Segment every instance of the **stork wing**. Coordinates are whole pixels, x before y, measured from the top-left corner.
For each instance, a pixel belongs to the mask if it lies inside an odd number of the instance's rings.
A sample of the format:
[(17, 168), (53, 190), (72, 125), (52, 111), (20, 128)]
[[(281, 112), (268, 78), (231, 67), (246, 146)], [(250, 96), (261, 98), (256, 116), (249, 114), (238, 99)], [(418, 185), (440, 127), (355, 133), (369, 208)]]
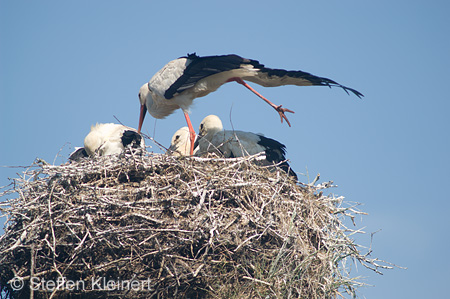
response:
[(267, 87), (273, 87), (285, 85), (310, 86), (318, 86), (339, 87), (343, 89), (348, 94), (350, 92), (354, 94), (360, 98), (364, 95), (354, 89), (344, 86), (330, 79), (316, 76), (306, 72), (300, 71), (290, 71), (282, 69), (275, 69), (267, 68), (260, 64), (261, 67), (256, 76), (243, 77), (242, 79)]
[(87, 158), (88, 156), (88, 155), (84, 147), (80, 147), (82, 148), (76, 148), (76, 150), (69, 156), (69, 160), (76, 161), (78, 162), (79, 161), (83, 158)]
[(271, 138), (265, 137), (261, 135), (258, 135), (259, 139), (258, 144), (265, 148), (266, 158), (269, 162), (274, 162), (278, 163), (278, 162), (286, 160), (285, 156), (286, 152), (286, 148), (285, 145)]
[(121, 140), (124, 147), (128, 146), (129, 144), (133, 148), (143, 147), (143, 139), (141, 135), (135, 131), (133, 130), (125, 130), (122, 135)]
[(165, 92), (164, 97), (169, 100), (175, 95), (193, 87), (196, 83), (205, 78), (210, 76), (228, 71), (239, 69), (245, 69), (250, 71), (243, 72), (244, 75), (239, 78), (250, 81), (266, 87), (273, 87), (285, 85), (310, 86), (312, 85), (334, 87), (339, 87), (348, 93), (351, 92), (360, 98), (364, 96), (354, 89), (344, 86), (330, 79), (316, 76), (306, 72), (300, 71), (289, 71), (282, 69), (275, 69), (267, 68), (262, 64), (255, 60), (243, 58), (235, 54), (215, 56), (208, 56), (200, 57), (195, 54), (189, 54), (186, 58), (191, 61), (182, 74)]
[(171, 99), (174, 95), (182, 92), (187, 89), (191, 88), (199, 81), (209, 76), (231, 70), (240, 68), (245, 59), (237, 55), (230, 54), (232, 55), (208, 56), (200, 57), (195, 54), (190, 54), (186, 57), (190, 62), (182, 74), (166, 91), (164, 95), (165, 99)]

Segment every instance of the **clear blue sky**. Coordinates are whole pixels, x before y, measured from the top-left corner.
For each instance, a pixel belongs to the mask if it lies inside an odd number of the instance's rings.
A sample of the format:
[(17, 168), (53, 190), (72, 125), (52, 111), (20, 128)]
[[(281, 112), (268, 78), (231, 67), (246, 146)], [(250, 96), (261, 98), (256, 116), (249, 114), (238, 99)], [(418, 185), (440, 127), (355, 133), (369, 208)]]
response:
[[(312, 177), (321, 172), (322, 181), (333, 180), (339, 187), (332, 191), (349, 201), (362, 203), (361, 209), (370, 214), (356, 221), (368, 233), (378, 231), (373, 240), (372, 255), (409, 268), (389, 270), (382, 277), (361, 267), (351, 273), (356, 276), (365, 276), (365, 282), (376, 286), (360, 289), (360, 296), (368, 298), (444, 298), (448, 293), (450, 263), (446, 253), (450, 245), (449, 151), (450, 103), (448, 87), (450, 66), (450, 1), (391, 1), (190, 1), (10, 1), (0, 0), (0, 166), (29, 165), (38, 157), (55, 164), (64, 163), (74, 146), (82, 146), (84, 137), (95, 123), (116, 122), (114, 115), (124, 124), (137, 128), (139, 114), (138, 89), (169, 60), (194, 52), (200, 55), (235, 54), (258, 60), (269, 67), (301, 70), (329, 78), (360, 91), (366, 96), (363, 101), (340, 90), (321, 87), (290, 87), (266, 88), (252, 85), (272, 101), (297, 112), (289, 117), (292, 127), (280, 123), (278, 115), (267, 105), (238, 84), (227, 84), (214, 93), (196, 100), (191, 115), (195, 128), (208, 113), (221, 116), (226, 128), (231, 128), (230, 116), (235, 129), (263, 133), (286, 144), (292, 167), (299, 173), (309, 172)], [(147, 116), (143, 129), (168, 147), (173, 133), (186, 123), (179, 111), (162, 121)], [(4, 185), (22, 169), (0, 168), (0, 185)], [(369, 234), (358, 238), (359, 243), (370, 246)]]

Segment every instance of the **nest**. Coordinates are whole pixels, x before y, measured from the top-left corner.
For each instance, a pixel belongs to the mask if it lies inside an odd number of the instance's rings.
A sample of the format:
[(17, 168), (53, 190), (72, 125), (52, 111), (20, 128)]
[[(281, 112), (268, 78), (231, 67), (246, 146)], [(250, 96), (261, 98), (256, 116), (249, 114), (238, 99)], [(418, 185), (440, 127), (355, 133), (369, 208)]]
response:
[(98, 298), (111, 297), (134, 298), (332, 298), (345, 292), (353, 295), (361, 283), (351, 277), (348, 270), (353, 263), (357, 262), (378, 272), (380, 268), (389, 268), (367, 254), (362, 254), (359, 246), (349, 237), (353, 232), (343, 224), (360, 212), (353, 207), (342, 207), (343, 198), (323, 194), (320, 190), (330, 185), (302, 184), (293, 180), (283, 170), (258, 165), (259, 156), (232, 159), (175, 157), (162, 154), (138, 154), (134, 151), (117, 156), (90, 158), (78, 163), (59, 165), (38, 164), (28, 170), (0, 195), (15, 196), (0, 205), (2, 215), (8, 217), (4, 235), (0, 237), (0, 284), (2, 297), (21, 298)]

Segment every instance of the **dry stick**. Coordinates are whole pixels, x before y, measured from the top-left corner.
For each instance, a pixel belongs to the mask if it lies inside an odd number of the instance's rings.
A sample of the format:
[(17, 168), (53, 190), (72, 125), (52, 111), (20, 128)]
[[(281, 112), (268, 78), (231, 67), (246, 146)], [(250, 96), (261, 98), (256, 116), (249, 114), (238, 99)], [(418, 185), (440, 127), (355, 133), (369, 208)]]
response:
[(260, 234), (256, 234), (246, 239), (245, 241), (238, 245), (236, 249), (234, 249), (235, 254), (243, 245), (244, 245), (252, 239), (257, 238), (255, 237), (259, 237), (262, 235)]
[[(48, 210), (50, 223), (50, 227), (52, 235), (52, 240), (53, 240), (51, 248), (53, 254), (52, 258), (53, 262), (53, 267), (58, 274), (63, 280), (64, 278), (62, 274), (59, 270), (56, 264), (56, 259), (54, 258), (58, 256), (56, 252), (56, 238), (54, 230), (52, 213), (51, 206), (51, 201), (56, 184), (54, 181), (52, 187), (50, 194), (48, 196)], [(50, 297), (50, 299), (54, 297), (55, 296), (58, 289), (57, 287), (52, 293)]]
[(205, 265), (206, 264), (202, 264), (194, 271), (193, 276), (193, 277), (197, 277), (197, 276), (200, 271)]
[(10, 251), (12, 251), (14, 250), (22, 244), (26, 237), (28, 232), (25, 228), (24, 230), (20, 236), (14, 244), (10, 247), (6, 249), (1, 252), (0, 251), (0, 255), (2, 255)]
[[(33, 277), (34, 277), (35, 263), (35, 246), (36, 245), (32, 244), (30, 250), (30, 282)], [(34, 288), (31, 287), (31, 284), (30, 287), (30, 299), (33, 299), (34, 297)]]
[(245, 276), (242, 277), (245, 279), (246, 279), (254, 281), (258, 283), (260, 283), (264, 284), (268, 286), (271, 286), (271, 284), (262, 280), (256, 279), (251, 277)]
[(53, 240), (51, 249), (52, 249), (54, 256), (58, 256), (56, 253), (56, 239), (54, 230), (53, 225), (52, 213), (51, 208), (51, 203), (52, 195), (56, 185), (56, 183), (54, 182), (50, 193), (48, 196), (48, 210), (50, 225), (50, 227), (52, 235), (52, 240)]

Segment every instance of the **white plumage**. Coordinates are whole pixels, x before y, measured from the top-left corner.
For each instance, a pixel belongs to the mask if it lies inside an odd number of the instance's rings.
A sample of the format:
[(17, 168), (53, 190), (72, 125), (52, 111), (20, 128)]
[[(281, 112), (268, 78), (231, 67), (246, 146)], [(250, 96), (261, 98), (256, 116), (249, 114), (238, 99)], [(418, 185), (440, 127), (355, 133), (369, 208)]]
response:
[(360, 97), (364, 96), (357, 91), (339, 84), (332, 80), (314, 75), (301, 71), (289, 71), (281, 69), (273, 69), (267, 68), (256, 60), (246, 59), (236, 55), (227, 55), (198, 57), (195, 53), (171, 61), (153, 76), (149, 82), (141, 87), (139, 95), (141, 107), (138, 132), (140, 132), (147, 110), (153, 117), (161, 119), (171, 114), (175, 109), (183, 109), (190, 133), (192, 155), (195, 133), (188, 115), (190, 106), (195, 98), (202, 97), (216, 90), (222, 85), (228, 82), (234, 81), (243, 85), (259, 96), (278, 112), (282, 122), (284, 118), (290, 126), (290, 124), (284, 113), (293, 111), (274, 104), (255, 91), (243, 80), (247, 80), (266, 87), (288, 85), (309, 86), (314, 85), (331, 87), (335, 86), (343, 89), (348, 93), (349, 91)]
[(209, 152), (214, 152), (227, 158), (241, 157), (250, 155), (254, 155), (263, 152), (265, 153), (267, 162), (277, 164), (289, 174), (297, 179), (295, 172), (291, 170), (289, 165), (286, 161), (285, 155), (286, 153), (285, 146), (279, 142), (273, 139), (265, 137), (262, 135), (249, 132), (223, 130), (223, 126), (220, 118), (215, 115), (209, 115), (203, 119), (200, 125), (198, 137), (194, 147), (198, 147), (198, 153), (203, 154)]
[(144, 138), (134, 129), (123, 125), (110, 123), (105, 124), (98, 124), (91, 126), (91, 130), (84, 140), (84, 148), (78, 149), (68, 158), (72, 160), (78, 160), (83, 157), (92, 156), (96, 154), (103, 156), (122, 153), (127, 146), (130, 146), (134, 148), (140, 147), (145, 148)]
[[(190, 135), (188, 127), (183, 127), (181, 128), (175, 132), (171, 140), (171, 144), (167, 153), (176, 156), (189, 156), (190, 154), (191, 143), (190, 139)], [(195, 149), (194, 151), (194, 155), (196, 153)]]

